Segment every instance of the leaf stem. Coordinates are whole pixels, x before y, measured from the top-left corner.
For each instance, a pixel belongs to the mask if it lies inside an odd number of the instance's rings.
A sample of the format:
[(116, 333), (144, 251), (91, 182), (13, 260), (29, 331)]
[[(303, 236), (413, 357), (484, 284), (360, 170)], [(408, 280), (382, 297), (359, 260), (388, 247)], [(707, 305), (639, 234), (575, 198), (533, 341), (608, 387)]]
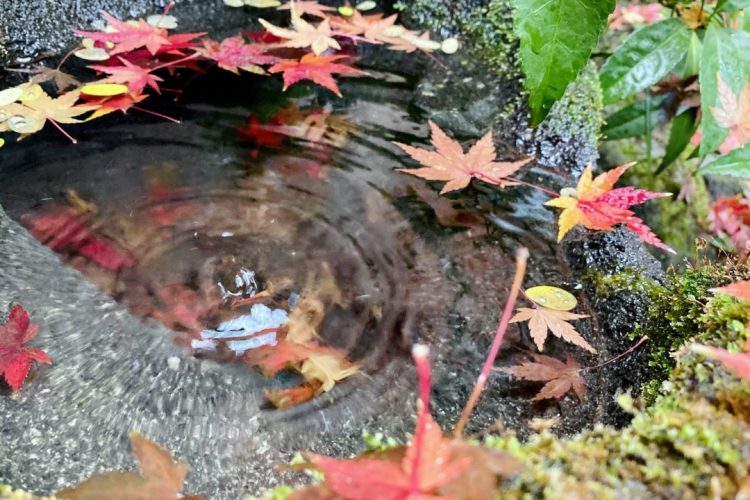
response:
[(520, 247), (516, 253), (516, 270), (510, 293), (505, 305), (504, 310), (489, 352), (479, 376), (457, 423), (454, 429), (454, 437), (460, 438), (471, 414), (478, 401), (485, 386), (503, 341), (522, 283), (525, 273), (529, 252), (525, 247)]
[(163, 114), (146, 109), (136, 106), (132, 106), (132, 109), (148, 114), (162, 118), (177, 124), (182, 123), (180, 122), (181, 121)]
[(53, 124), (58, 130), (74, 144), (77, 144), (77, 140), (68, 133), (54, 120), (48, 117), (47, 116), (47, 120)]
[(644, 343), (649, 340), (648, 336), (643, 336), (638, 342), (627, 350), (620, 354), (606, 361), (591, 367), (587, 367), (582, 369), (582, 371), (591, 371), (596, 370), (613, 363), (632, 353), (634, 351)]
[(419, 475), (423, 449), (423, 444), (428, 421), (424, 414), (429, 412), (429, 405), (431, 381), (431, 377), (429, 361), (429, 348), (422, 344), (415, 344), (412, 349), (412, 354), (417, 368), (419, 393), (418, 406), (418, 417), (413, 442), (414, 458), (411, 469), (410, 482), (410, 493), (417, 494), (421, 493), (419, 481)]

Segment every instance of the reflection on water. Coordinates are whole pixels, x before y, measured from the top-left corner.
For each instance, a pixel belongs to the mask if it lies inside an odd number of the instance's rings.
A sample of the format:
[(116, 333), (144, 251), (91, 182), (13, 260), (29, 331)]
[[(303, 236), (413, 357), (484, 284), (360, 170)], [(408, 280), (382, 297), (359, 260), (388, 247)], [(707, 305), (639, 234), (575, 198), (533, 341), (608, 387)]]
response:
[[(154, 102), (150, 108), (182, 118), (180, 126), (133, 114), (79, 128), (75, 147), (51, 132), (5, 147), (0, 178), (0, 205), (71, 265), (139, 317), (166, 325), (183, 355), (201, 358), (200, 368), (178, 358), (151, 360), (159, 351), (149, 339), (123, 340), (116, 331), (95, 328), (101, 318), (91, 316), (92, 327), (62, 326), (57, 359), (48, 379), (36, 381), (58, 423), (50, 424), (43, 412), (33, 412), (37, 428), (52, 429), (35, 448), (55, 449), (62, 440), (96, 455), (96, 467), (114, 468), (131, 454), (103, 451), (101, 447), (136, 427), (189, 459), (200, 491), (216, 491), (217, 483), (232, 493), (270, 466), (269, 450), (314, 448), (316, 429), (333, 430), (346, 421), (359, 433), (366, 418), (391, 418), (408, 428), (403, 394), (413, 386), (404, 363), (410, 345), (418, 336), (442, 354), (435, 391), (438, 418), (457, 414), (479, 363), (512, 274), (512, 251), (520, 242), (533, 250), (532, 282), (544, 282), (557, 273), (550, 215), (541, 207), (540, 195), (525, 189), (502, 191), (480, 184), (450, 197), (437, 196), (437, 187), (394, 171), (406, 161), (391, 141), (426, 143), (426, 118), (409, 114), (412, 91), (405, 79), (389, 74), (386, 85), (362, 78), (345, 84), (344, 99), (328, 99), (325, 94), (281, 94), (275, 82), (247, 76), (242, 87), (211, 77), (187, 93), (184, 103)], [(504, 414), (508, 421), (519, 420), (525, 395), (509, 392), (507, 385), (493, 384), (484, 425)], [(48, 473), (29, 467), (10, 478), (30, 477), (28, 484), (49, 485)], [(21, 429), (6, 425), (7, 444), (23, 451), (28, 442)], [(112, 344), (110, 354), (100, 357), (85, 350), (103, 341)], [(260, 467), (247, 458), (249, 440), (263, 463)], [(220, 449), (221, 474), (207, 451)], [(297, 407), (270, 412), (267, 400), (283, 407)], [(509, 340), (530, 348), (511, 332)]]

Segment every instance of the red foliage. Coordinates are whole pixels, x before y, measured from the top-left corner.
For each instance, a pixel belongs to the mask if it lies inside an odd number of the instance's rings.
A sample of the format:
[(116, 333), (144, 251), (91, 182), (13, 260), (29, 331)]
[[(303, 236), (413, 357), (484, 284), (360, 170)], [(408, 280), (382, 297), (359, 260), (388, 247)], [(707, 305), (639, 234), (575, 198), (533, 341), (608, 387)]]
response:
[(15, 304), (10, 311), (6, 324), (0, 326), (0, 371), (14, 392), (19, 391), (30, 369), (32, 361), (36, 361), (51, 364), (51, 360), (45, 352), (40, 349), (26, 346), (26, 344), (38, 334), (38, 326), (30, 323), (28, 314), (21, 305)]
[(80, 255), (108, 270), (117, 271), (123, 268), (133, 266), (135, 261), (128, 253), (111, 242), (98, 235), (88, 227), (84, 218), (77, 214), (75, 210), (70, 208), (63, 208), (58, 210), (26, 218), (31, 233), (41, 242), (55, 251), (62, 251)]
[(151, 69), (136, 65), (121, 57), (118, 57), (122, 64), (121, 66), (89, 65), (89, 68), (111, 75), (100, 82), (103, 83), (113, 83), (126, 84), (129, 90), (137, 94), (141, 94), (147, 85), (160, 94), (158, 82), (164, 81), (159, 77), (151, 74)]
[(108, 42), (116, 45), (108, 53), (114, 55), (135, 50), (144, 47), (154, 56), (162, 46), (170, 45), (170, 41), (167, 37), (167, 30), (152, 26), (142, 19), (135, 22), (133, 24), (121, 21), (102, 10), (102, 16), (112, 28), (112, 32), (100, 32), (74, 31), (77, 35), (86, 37), (98, 42)]
[(303, 56), (299, 61), (295, 60), (286, 60), (276, 64), (269, 69), (269, 73), (283, 73), (284, 89), (285, 90), (296, 83), (303, 80), (310, 80), (334, 92), (337, 96), (342, 97), (333, 74), (358, 75), (364, 75), (364, 72), (343, 64), (335, 62), (347, 57), (342, 55), (326, 56), (318, 56), (311, 53)]
[(259, 66), (273, 64), (281, 60), (280, 58), (267, 54), (268, 48), (260, 44), (251, 44), (245, 43), (244, 39), (240, 36), (236, 36), (225, 39), (219, 43), (219, 42), (211, 40), (203, 40), (203, 48), (199, 51), (204, 57), (216, 61), (220, 68), (239, 74), (239, 69), (257, 73), (264, 73), (264, 70)]
[(718, 197), (711, 206), (709, 214), (710, 229), (714, 234), (728, 238), (740, 253), (745, 253), (749, 251), (748, 244), (750, 241), (750, 201), (738, 195), (733, 197)]

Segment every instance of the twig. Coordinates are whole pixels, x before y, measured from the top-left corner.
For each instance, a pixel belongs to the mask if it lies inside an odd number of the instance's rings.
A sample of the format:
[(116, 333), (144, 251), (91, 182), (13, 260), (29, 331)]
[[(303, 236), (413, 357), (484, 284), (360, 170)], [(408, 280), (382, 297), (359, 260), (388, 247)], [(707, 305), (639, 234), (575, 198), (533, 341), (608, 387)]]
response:
[(528, 249), (521, 247), (516, 253), (516, 270), (513, 283), (499, 324), (489, 352), (481, 371), (470, 396), (454, 429), (454, 435), (457, 439), (461, 436), (471, 414), (479, 399), (488, 379), (490, 373), (503, 341), (521, 286), (525, 273), (527, 262), (529, 255)]

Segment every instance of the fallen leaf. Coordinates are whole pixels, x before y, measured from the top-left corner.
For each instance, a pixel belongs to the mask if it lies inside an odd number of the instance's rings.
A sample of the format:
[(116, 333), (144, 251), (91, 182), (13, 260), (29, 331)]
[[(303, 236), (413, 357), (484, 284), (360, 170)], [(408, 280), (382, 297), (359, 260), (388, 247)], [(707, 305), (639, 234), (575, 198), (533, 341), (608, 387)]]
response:
[(204, 57), (216, 61), (219, 67), (228, 71), (239, 74), (239, 69), (258, 74), (264, 74), (265, 70), (260, 66), (273, 64), (281, 60), (279, 58), (266, 53), (267, 48), (260, 44), (247, 44), (240, 35), (222, 40), (220, 43), (212, 40), (203, 40), (203, 48), (198, 50)]
[(629, 163), (618, 167), (593, 178), (591, 166), (587, 167), (580, 178), (576, 189), (570, 188), (563, 189), (560, 196), (548, 201), (545, 205), (564, 209), (559, 218), (558, 242), (562, 239), (573, 226), (580, 224), (589, 229), (607, 231), (612, 230), (616, 224), (623, 223), (643, 241), (673, 253), (675, 252), (665, 245), (629, 208), (634, 205), (640, 204), (652, 199), (670, 196), (670, 193), (656, 193), (630, 187), (613, 189), (614, 185), (620, 177), (633, 163)]
[(299, 370), (307, 382), (320, 382), (320, 387), (318, 392), (329, 392), (335, 385), (335, 383), (351, 376), (359, 371), (359, 366), (348, 361), (342, 353), (334, 351), (326, 353), (314, 353), (309, 355), (302, 364)]
[(337, 96), (341, 97), (341, 93), (332, 74), (355, 75), (362, 75), (366, 73), (343, 64), (335, 62), (347, 57), (345, 56), (317, 56), (314, 54), (306, 54), (299, 61), (293, 60), (287, 60), (280, 62), (269, 68), (269, 73), (283, 73), (284, 91), (296, 83), (303, 80), (310, 80), (334, 92)]
[(543, 350), (548, 331), (551, 331), (555, 336), (580, 347), (590, 352), (595, 353), (596, 351), (575, 329), (568, 321), (589, 317), (587, 315), (577, 314), (564, 311), (550, 309), (540, 306), (535, 308), (518, 308), (517, 313), (511, 320), (512, 323), (528, 321), (528, 325), (531, 336), (539, 350)]
[(56, 68), (52, 68), (39, 65), (31, 69), (30, 71), (33, 76), (30, 81), (34, 83), (42, 83), (52, 80), (60, 93), (71, 87), (76, 87), (80, 85), (80, 83), (75, 77)]
[(170, 45), (170, 41), (166, 38), (167, 30), (150, 25), (142, 19), (132, 22), (123, 22), (103, 10), (101, 14), (108, 24), (108, 31), (100, 31), (92, 32), (75, 30), (75, 34), (100, 42), (108, 42), (114, 44), (113, 48), (108, 50), (109, 55), (114, 55), (135, 50), (144, 47), (154, 56), (162, 45)]
[(332, 37), (332, 33), (328, 19), (323, 20), (317, 27), (306, 21), (300, 17), (293, 17), (292, 21), (294, 29), (292, 30), (276, 26), (263, 19), (259, 19), (260, 23), (272, 34), (287, 41), (282, 42), (282, 46), (296, 48), (301, 48), (310, 47), (315, 55), (319, 56), (329, 48), (340, 50), (341, 48), (337, 41)]
[(76, 140), (60, 128), (59, 123), (71, 124), (81, 122), (81, 120), (74, 118), (97, 108), (96, 106), (86, 105), (75, 105), (80, 95), (79, 91), (72, 91), (55, 98), (50, 97), (46, 92), (42, 91), (39, 96), (32, 100), (26, 100), (21, 103), (15, 103), (8, 105), (5, 109), (12, 115), (7, 120), (9, 129), (23, 135), (33, 133), (42, 129), (46, 121), (50, 121), (75, 144)]
[(677, 9), (680, 19), (691, 29), (698, 29), (706, 26), (709, 17), (704, 8), (704, 4), (701, 2), (694, 2), (689, 5), (678, 4)]
[(289, 408), (310, 400), (315, 396), (315, 389), (312, 385), (304, 384), (299, 386), (295, 387), (281, 389), (265, 390), (265, 396), (273, 405), (276, 409), (284, 409)]
[(91, 65), (88, 68), (111, 75), (97, 83), (126, 84), (128, 89), (135, 94), (141, 94), (147, 85), (160, 94), (159, 82), (164, 80), (156, 75), (151, 74), (152, 69), (147, 68), (136, 65), (121, 57), (117, 59), (123, 64), (119, 66)]
[(14, 392), (18, 392), (22, 386), (31, 366), (32, 361), (36, 361), (51, 364), (51, 360), (44, 351), (38, 348), (29, 347), (25, 345), (38, 334), (38, 326), (30, 323), (28, 314), (20, 304), (14, 304), (10, 311), (5, 325), (0, 325), (0, 371)]
[(97, 500), (105, 498), (111, 500), (134, 500), (169, 499), (186, 498), (181, 494), (188, 468), (184, 462), (174, 462), (171, 453), (137, 432), (131, 432), (130, 436), (131, 442), (140, 473), (128, 472), (108, 472), (94, 476), (75, 487), (58, 492), (56, 497), (72, 500)]
[(711, 291), (715, 293), (719, 293), (729, 295), (733, 297), (737, 298), (741, 300), (750, 301), (750, 280), (746, 281), (736, 282), (726, 286), (722, 287), (712, 288)]
[(565, 363), (557, 359), (544, 355), (531, 353), (534, 362), (526, 362), (512, 367), (498, 368), (501, 371), (528, 381), (547, 382), (532, 400), (553, 399), (559, 399), (572, 389), (581, 402), (585, 395), (585, 381), (580, 372), (580, 367), (572, 358), (568, 357)]
[(457, 478), (438, 488), (438, 493), (444, 497), (463, 500), (493, 500), (497, 499), (498, 479), (510, 477), (520, 470), (520, 464), (509, 455), (498, 450), (483, 446), (473, 445), (460, 440), (452, 440), (451, 445), (451, 459), (458, 461), (465, 461), (470, 464)]
[(473, 177), (488, 183), (502, 187), (516, 184), (508, 177), (533, 160), (530, 158), (514, 162), (497, 162), (495, 149), (491, 132), (489, 132), (470, 148), (468, 152), (464, 153), (462, 146), (456, 141), (447, 136), (436, 124), (430, 121), (431, 134), (431, 144), (435, 147), (435, 151), (424, 150), (396, 142), (397, 145), (415, 160), (424, 166), (423, 168), (413, 169), (397, 169), (402, 172), (429, 180), (447, 181), (440, 194), (442, 194), (467, 187)]
[(524, 292), (525, 296), (535, 303), (548, 309), (553, 309), (559, 311), (568, 311), (575, 308), (577, 304), (577, 299), (570, 293), (560, 288), (547, 285), (540, 285), (528, 289)]
[(99, 118), (115, 111), (120, 111), (125, 114), (130, 109), (147, 98), (147, 95), (141, 94), (128, 93), (122, 95), (104, 99), (93, 102), (97, 109), (85, 120), (88, 121)]
[(694, 344), (690, 346), (691, 350), (702, 355), (720, 362), (726, 367), (734, 371), (741, 379), (750, 381), (750, 339), (745, 343), (744, 351), (740, 353), (731, 353), (725, 349), (712, 347), (699, 344)]
[(328, 16), (327, 12), (332, 12), (336, 10), (332, 7), (323, 5), (313, 0), (299, 0), (295, 1), (291, 1), (276, 8), (279, 10), (290, 10), (293, 16), (311, 15), (315, 17), (324, 18)]

